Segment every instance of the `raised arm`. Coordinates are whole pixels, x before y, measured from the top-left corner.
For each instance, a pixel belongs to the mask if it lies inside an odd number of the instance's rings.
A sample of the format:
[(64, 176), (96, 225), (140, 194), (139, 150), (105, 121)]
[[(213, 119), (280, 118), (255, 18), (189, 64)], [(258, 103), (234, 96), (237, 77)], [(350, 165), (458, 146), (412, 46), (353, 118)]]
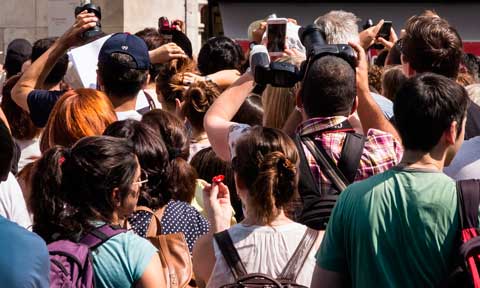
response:
[(365, 136), (371, 128), (376, 129), (392, 134), (398, 141), (401, 141), (398, 133), (392, 124), (385, 117), (383, 113), (372, 97), (369, 89), (368, 78), (368, 65), (366, 55), (364, 49), (359, 45), (355, 43), (348, 43), (356, 50), (358, 57), (358, 65), (356, 69), (357, 94), (358, 100), (358, 106), (357, 111)]
[(58, 40), (27, 69), (12, 90), (12, 98), (16, 104), (26, 111), (30, 113), (28, 105), (27, 98), (31, 91), (42, 87), (47, 76), (60, 57), (66, 53), (69, 48), (80, 45), (85, 41), (81, 39), (81, 34), (85, 31), (95, 26), (98, 19), (96, 18), (94, 13), (88, 13), (85, 11), (77, 15), (75, 24), (64, 33)]
[(254, 87), (252, 74), (250, 72), (246, 72), (226, 90), (220, 95), (207, 112), (204, 119), (204, 127), (212, 147), (216, 154), (225, 161), (230, 161), (230, 153), (228, 143), (228, 136), (231, 126), (236, 123), (230, 121), (237, 112)]

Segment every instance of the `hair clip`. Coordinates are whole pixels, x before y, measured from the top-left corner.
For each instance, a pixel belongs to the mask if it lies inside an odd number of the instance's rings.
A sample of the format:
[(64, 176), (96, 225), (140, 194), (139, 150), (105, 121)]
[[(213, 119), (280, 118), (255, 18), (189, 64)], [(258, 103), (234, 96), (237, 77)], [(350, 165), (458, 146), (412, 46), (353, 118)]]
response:
[(58, 163), (61, 167), (62, 165), (65, 161), (65, 156), (64, 158), (63, 156), (58, 159)]

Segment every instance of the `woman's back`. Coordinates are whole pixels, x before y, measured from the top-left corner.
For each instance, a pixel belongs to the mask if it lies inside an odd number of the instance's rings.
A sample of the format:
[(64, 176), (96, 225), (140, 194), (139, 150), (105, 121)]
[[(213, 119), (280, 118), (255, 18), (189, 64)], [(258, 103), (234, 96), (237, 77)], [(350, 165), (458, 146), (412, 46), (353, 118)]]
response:
[[(248, 226), (241, 223), (231, 227), (228, 231), (242, 262), (246, 269), (247, 273), (261, 273), (269, 275), (275, 278), (282, 272), (288, 261), (292, 256), (303, 237), (307, 227), (294, 222), (274, 227), (270, 226)], [(216, 241), (214, 241), (214, 249), (216, 262), (209, 281), (206, 287), (221, 287), (222, 285), (234, 283), (234, 279), (230, 269), (220, 251)], [(312, 249), (295, 283), (304, 285), (308, 287), (310, 285), (313, 272), (315, 265), (315, 255), (319, 241), (317, 241), (317, 245)]]
[(116, 235), (92, 251), (93, 261), (92, 260), (95, 273), (95, 277), (96, 287), (132, 287), (135, 283), (139, 281), (146, 268), (156, 253), (157, 249), (147, 240), (136, 235), (131, 231)]
[[(202, 235), (206, 234), (209, 230), (209, 223), (206, 218), (201, 215), (194, 207), (185, 202), (172, 200), (166, 205), (161, 221), (162, 229), (162, 234), (184, 233), (190, 251), (192, 251), (194, 245), (197, 239)], [(146, 237), (146, 233), (149, 225), (152, 218), (151, 214), (145, 211), (136, 211), (129, 219), (129, 223), (131, 224), (132, 228), (139, 236)]]

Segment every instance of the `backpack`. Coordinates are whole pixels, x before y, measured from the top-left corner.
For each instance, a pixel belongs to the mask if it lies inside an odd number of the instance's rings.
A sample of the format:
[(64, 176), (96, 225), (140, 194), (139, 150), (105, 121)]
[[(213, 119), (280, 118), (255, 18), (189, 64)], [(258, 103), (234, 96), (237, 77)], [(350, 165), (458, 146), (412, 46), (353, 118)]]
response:
[(471, 287), (480, 288), (480, 233), (478, 217), (479, 213), (480, 197), (480, 180), (471, 180), (465, 180), (457, 181), (457, 189), (459, 224), (459, 233), (458, 237), (461, 244), (456, 254), (457, 258), (456, 264), (445, 285), (440, 285), (440, 287)]
[(269, 275), (258, 273), (247, 273), (238, 253), (229, 234), (228, 230), (213, 235), (222, 254), (234, 277), (235, 283), (225, 285), (221, 288), (247, 288), (262, 287), (283, 288), (292, 287), (305, 288), (306, 286), (300, 285), (295, 282), (311, 250), (317, 241), (319, 231), (308, 228), (292, 256), (287, 263), (280, 275), (275, 279)]
[[(320, 143), (314, 139), (313, 135), (295, 135), (294, 141), (297, 147), (300, 158), (299, 184), (298, 189), (303, 203), (303, 207), (296, 220), (301, 223), (313, 229), (320, 230), (325, 230), (332, 211), (340, 193), (350, 184), (354, 181), (357, 170), (359, 166), (366, 139), (364, 135), (349, 132), (346, 136), (342, 149), (341, 156), (338, 162), (338, 166), (334, 163)], [(306, 146), (314, 158), (316, 163), (321, 167), (321, 171), (330, 179), (334, 188), (332, 191), (322, 191), (318, 186), (318, 182), (312, 174), (309, 163), (304, 152), (302, 143)], [(347, 123), (342, 126), (351, 126)]]
[(161, 287), (172, 288), (180, 288), (187, 287), (192, 279), (193, 275), (193, 270), (190, 252), (185, 237), (184, 233), (178, 233), (162, 235), (161, 232), (161, 221), (165, 207), (153, 212), (150, 208), (143, 206), (137, 206), (136, 211), (145, 211), (153, 215), (148, 228), (146, 237), (158, 250), (162, 266), (162, 273), (165, 284)]
[(50, 261), (50, 287), (63, 287), (90, 288), (95, 287), (95, 283), (91, 251), (105, 242), (112, 237), (126, 231), (126, 230), (106, 224), (88, 233), (78, 243), (68, 240), (60, 240), (52, 242), (48, 246)]

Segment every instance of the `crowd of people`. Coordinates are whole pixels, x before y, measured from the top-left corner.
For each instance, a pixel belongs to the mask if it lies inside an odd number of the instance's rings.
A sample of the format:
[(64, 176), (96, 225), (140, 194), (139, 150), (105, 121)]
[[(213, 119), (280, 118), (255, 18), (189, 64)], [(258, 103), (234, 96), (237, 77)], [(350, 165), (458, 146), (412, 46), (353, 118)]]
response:
[[(360, 31), (355, 14), (336, 9), (318, 17), (314, 23), (328, 44), (347, 44), (356, 54), (355, 64), (333, 52), (311, 59), (298, 34), (288, 35), (284, 55), (271, 60), (291, 64), (304, 71), (304, 78), (290, 88), (268, 85), (258, 93), (249, 55), (254, 46), (265, 44), (266, 21), (256, 21), (248, 28), (251, 45), (246, 52), (233, 40), (224, 36), (208, 39), (196, 56), (180, 25), (167, 45), (161, 31), (149, 27), (135, 34), (115, 33), (104, 42), (96, 59), (82, 59), (97, 63), (96, 89), (80, 87), (69, 80), (76, 71), (66, 52), (87, 43), (82, 34), (95, 26), (99, 19), (87, 10), (77, 15), (74, 25), (60, 37), (41, 39), (32, 44), (20, 38), (9, 43), (3, 67), (0, 116), (0, 270), (1, 287), (94, 287), (160, 287), (234, 287), (284, 287), (288, 283), (306, 287), (434, 287), (450, 282), (454, 271), (464, 268), (460, 253), (463, 204), (455, 181), (480, 178), (480, 57), (463, 52), (462, 37), (448, 21), (433, 11), (420, 11), (386, 38), (376, 36), (385, 21)], [(383, 44), (374, 60), (370, 58), (373, 44)], [(300, 24), (289, 18), (289, 24), (298, 30)], [(86, 272), (78, 272), (75, 265), (80, 265)]]

